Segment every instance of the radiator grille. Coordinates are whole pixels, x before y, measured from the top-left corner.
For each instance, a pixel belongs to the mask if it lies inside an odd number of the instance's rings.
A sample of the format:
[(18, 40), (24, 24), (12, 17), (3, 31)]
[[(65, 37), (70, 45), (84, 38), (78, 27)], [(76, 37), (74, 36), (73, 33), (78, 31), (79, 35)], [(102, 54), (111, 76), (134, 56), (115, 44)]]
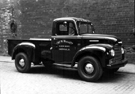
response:
[(114, 47), (115, 55), (114, 59), (117, 60), (122, 60), (122, 59), (121, 46), (116, 44)]

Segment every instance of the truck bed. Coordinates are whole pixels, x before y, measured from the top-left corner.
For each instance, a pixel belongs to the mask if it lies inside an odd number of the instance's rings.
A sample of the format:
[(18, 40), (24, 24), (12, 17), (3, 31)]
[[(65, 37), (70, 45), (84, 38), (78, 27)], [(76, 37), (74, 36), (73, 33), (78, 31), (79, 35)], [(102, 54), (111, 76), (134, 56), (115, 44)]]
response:
[(40, 48), (39, 51), (42, 52), (44, 50), (50, 50), (51, 44), (51, 38), (31, 38), (29, 39), (22, 39), (24, 40), (20, 39), (8, 39), (8, 53), (11, 57), (12, 56), (13, 50), (17, 44), (18, 45), (19, 43), (26, 42), (33, 43), (36, 47), (37, 49)]

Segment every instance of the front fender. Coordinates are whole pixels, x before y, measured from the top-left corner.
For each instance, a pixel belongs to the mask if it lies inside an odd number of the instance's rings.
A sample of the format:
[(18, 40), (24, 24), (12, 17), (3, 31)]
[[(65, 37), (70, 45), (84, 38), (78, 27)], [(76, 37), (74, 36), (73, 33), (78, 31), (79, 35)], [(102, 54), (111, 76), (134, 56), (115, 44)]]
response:
[(23, 43), (19, 43), (18, 46), (17, 44), (13, 50), (12, 57), (12, 59), (15, 59), (15, 57), (19, 52), (23, 52), (27, 54), (31, 61), (32, 60), (33, 60), (35, 53), (35, 48), (36, 48), (35, 44), (28, 42), (21, 42)]
[[(83, 57), (89, 55), (93, 56), (99, 60), (101, 62), (105, 62), (104, 59), (105, 61), (106, 51), (107, 51), (105, 47), (94, 45), (89, 45), (91, 46), (87, 46), (79, 50), (75, 55), (73, 59), (72, 66), (71, 64), (72, 68), (75, 64), (75, 62), (77, 62)], [(101, 65), (103, 65), (102, 63)]]

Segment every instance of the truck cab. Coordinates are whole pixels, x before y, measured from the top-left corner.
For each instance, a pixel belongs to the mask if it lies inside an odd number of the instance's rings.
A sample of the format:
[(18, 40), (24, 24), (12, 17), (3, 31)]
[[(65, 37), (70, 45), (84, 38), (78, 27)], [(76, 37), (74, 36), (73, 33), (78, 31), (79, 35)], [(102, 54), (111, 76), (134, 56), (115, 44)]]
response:
[[(82, 36), (81, 35), (86, 33), (93, 34), (94, 32), (95, 31), (91, 28), (92, 26), (91, 22), (87, 20), (85, 20), (81, 18), (75, 18), (68, 17), (64, 18), (59, 18), (55, 19), (53, 24), (52, 39), (52, 45), (53, 51), (52, 49), (53, 59), (57, 62), (62, 62), (71, 63), (77, 51), (83, 47), (86, 46), (81, 39), (82, 39)], [(57, 57), (61, 56), (61, 58), (59, 58)]]
[(104, 71), (116, 72), (119, 68), (123, 66), (127, 63), (127, 59), (125, 57), (125, 52), (123, 47), (122, 42), (119, 38), (113, 35), (97, 34), (95, 34), (95, 30), (93, 25), (91, 21), (82, 18), (70, 17), (64, 17), (60, 18), (57, 18), (53, 20), (52, 34), (51, 37), (43, 38), (42, 39), (36, 38), (31, 38), (28, 40), (16, 40), (10, 39), (8, 40), (9, 48), (9, 55), (11, 55), (13, 60), (14, 58), (16, 67), (19, 72), (27, 72), (29, 71), (31, 66), (31, 62), (35, 64), (36, 65), (41, 63), (41, 62), (46, 66), (44, 67), (49, 68), (54, 64), (63, 66), (64, 65), (69, 65), (70, 68), (76, 68), (73, 66), (77, 65), (77, 69), (80, 76), (83, 80), (90, 81), (97, 81), (102, 75)]

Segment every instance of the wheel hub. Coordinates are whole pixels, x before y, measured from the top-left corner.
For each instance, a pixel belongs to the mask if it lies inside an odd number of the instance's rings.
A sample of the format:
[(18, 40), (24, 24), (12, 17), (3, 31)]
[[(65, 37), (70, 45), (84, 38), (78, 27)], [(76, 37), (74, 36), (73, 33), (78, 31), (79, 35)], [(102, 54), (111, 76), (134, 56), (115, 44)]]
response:
[(24, 59), (20, 59), (19, 63), (21, 67), (24, 67), (25, 66), (25, 62)]
[(91, 74), (94, 70), (94, 68), (92, 64), (88, 63), (87, 65), (86, 63), (85, 69), (88, 74)]

